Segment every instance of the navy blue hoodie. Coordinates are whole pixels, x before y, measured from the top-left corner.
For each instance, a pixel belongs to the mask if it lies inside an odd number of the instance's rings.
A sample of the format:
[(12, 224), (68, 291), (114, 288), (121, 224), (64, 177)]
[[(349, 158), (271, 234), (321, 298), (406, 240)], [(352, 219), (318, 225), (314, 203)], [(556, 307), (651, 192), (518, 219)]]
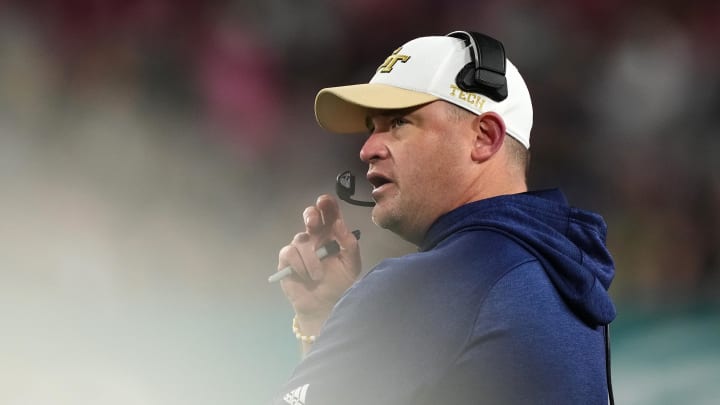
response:
[(607, 404), (603, 327), (615, 318), (615, 310), (607, 292), (615, 270), (605, 245), (606, 225), (600, 216), (568, 206), (563, 194), (556, 190), (495, 197), (467, 204), (440, 217), (431, 227), (417, 253), (382, 261), (340, 299), (310, 352), (297, 368), (273, 404), (317, 405), (348, 404), (400, 405), (447, 404)]

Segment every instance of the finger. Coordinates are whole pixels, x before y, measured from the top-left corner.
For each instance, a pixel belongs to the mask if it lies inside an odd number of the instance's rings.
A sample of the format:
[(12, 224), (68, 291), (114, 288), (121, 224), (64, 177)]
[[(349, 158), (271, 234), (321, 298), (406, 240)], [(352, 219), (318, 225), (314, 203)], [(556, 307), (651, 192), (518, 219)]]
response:
[(278, 270), (279, 271), (287, 267), (291, 268), (293, 272), (293, 276), (295, 276), (302, 280), (310, 280), (307, 270), (303, 261), (301, 258), (300, 253), (294, 245), (287, 245), (282, 248), (279, 253)]
[(339, 219), (342, 219), (341, 214), (338, 203), (336, 198), (328, 194), (323, 195), (319, 196), (316, 202), (316, 206), (320, 213), (322, 220), (323, 224), (331, 226), (335, 222)]
[(321, 212), (319, 210), (316, 206), (310, 206), (305, 209), (303, 213), (303, 217), (305, 225), (306, 232), (312, 235), (316, 236), (321, 235), (327, 231), (324, 226)]
[(303, 232), (295, 235), (291, 244), (291, 245), (295, 247), (302, 261), (305, 272), (308, 278), (316, 281), (322, 278), (322, 270), (320, 260), (317, 256), (316, 250), (317, 248), (316, 244), (308, 233)]
[(335, 224), (340, 215), (339, 206), (336, 199), (330, 195), (327, 194), (319, 196), (314, 206), (307, 207), (303, 213), (304, 220), (306, 225), (306, 231), (323, 242), (333, 238), (332, 232)]
[(357, 239), (349, 230), (346, 226), (337, 199), (330, 195), (326, 194), (320, 196), (317, 201), (316, 205), (322, 216), (325, 220), (327, 226), (331, 228), (329, 232), (332, 236), (332, 238), (337, 240), (344, 249), (357, 248)]
[(325, 218), (333, 222), (327, 224), (332, 227), (330, 232), (333, 236), (333, 238), (338, 240), (342, 247), (357, 245), (357, 239), (350, 231), (345, 224), (344, 219), (337, 200), (333, 197), (329, 195), (323, 195), (318, 200), (317, 205)]

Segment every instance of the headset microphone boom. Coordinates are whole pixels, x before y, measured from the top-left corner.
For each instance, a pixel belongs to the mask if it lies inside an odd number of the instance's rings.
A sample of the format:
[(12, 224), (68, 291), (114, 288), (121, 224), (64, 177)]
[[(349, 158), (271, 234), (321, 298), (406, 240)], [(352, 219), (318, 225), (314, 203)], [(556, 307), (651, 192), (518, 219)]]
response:
[(374, 207), (376, 202), (370, 201), (362, 201), (353, 199), (352, 196), (355, 192), (355, 177), (350, 170), (346, 170), (338, 175), (336, 181), (336, 193), (340, 199), (353, 205), (368, 207)]

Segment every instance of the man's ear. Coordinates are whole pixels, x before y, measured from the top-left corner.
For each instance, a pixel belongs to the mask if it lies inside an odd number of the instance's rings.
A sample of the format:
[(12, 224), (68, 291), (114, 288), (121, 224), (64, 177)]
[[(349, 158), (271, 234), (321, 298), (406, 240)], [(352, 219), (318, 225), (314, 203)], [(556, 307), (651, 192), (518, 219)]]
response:
[(475, 138), (471, 155), (472, 159), (477, 162), (484, 162), (490, 158), (502, 147), (505, 137), (505, 133), (506, 129), (504, 121), (496, 112), (487, 112), (475, 117), (473, 124), (473, 128), (475, 131)]

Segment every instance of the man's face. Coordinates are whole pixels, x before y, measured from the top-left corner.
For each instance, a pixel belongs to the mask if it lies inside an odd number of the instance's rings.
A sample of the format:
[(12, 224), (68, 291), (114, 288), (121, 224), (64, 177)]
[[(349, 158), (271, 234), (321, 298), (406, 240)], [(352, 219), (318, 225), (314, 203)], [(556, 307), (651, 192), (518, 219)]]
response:
[(360, 153), (361, 160), (369, 164), (368, 179), (374, 186), (372, 194), (376, 204), (372, 213), (374, 222), (380, 226), (390, 230), (411, 242), (419, 244), (430, 225), (441, 215), (467, 202), (468, 185), (466, 168), (472, 161), (470, 153), (474, 137), (468, 135), (469, 119), (453, 117), (447, 104), (441, 100), (412, 109), (372, 112), (368, 118), (370, 133)]

